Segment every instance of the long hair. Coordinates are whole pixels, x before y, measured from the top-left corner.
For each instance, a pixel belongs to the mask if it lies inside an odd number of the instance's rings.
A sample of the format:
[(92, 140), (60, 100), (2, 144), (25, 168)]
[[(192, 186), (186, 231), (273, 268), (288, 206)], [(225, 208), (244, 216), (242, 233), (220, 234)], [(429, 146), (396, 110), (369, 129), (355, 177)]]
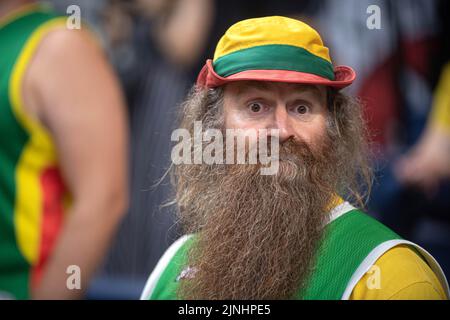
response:
[[(327, 88), (328, 128), (329, 137), (338, 142), (334, 147), (338, 154), (346, 156), (336, 159), (336, 171), (341, 172), (340, 184), (336, 192), (356, 207), (365, 208), (370, 195), (373, 179), (373, 173), (370, 158), (370, 142), (366, 124), (362, 114), (363, 105), (360, 99), (354, 97), (332, 88)], [(177, 117), (178, 128), (188, 129), (192, 136), (195, 121), (202, 121), (203, 129), (218, 128), (223, 127), (223, 103), (224, 91), (223, 87), (211, 88), (206, 89), (193, 86), (181, 106)], [(171, 165), (168, 171), (171, 175), (172, 185), (177, 186), (178, 178), (176, 174), (176, 168)]]

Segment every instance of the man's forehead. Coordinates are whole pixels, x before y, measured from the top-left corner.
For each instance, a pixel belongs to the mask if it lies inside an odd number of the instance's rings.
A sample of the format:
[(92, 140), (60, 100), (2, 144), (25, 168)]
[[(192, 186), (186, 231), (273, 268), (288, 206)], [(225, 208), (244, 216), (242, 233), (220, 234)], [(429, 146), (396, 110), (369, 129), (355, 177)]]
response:
[(302, 84), (296, 83), (274, 82), (264, 81), (237, 81), (226, 85), (231, 88), (235, 95), (239, 96), (249, 91), (255, 90), (262, 91), (271, 91), (281, 89), (288, 91), (300, 93), (301, 92), (310, 92), (314, 94), (321, 95), (326, 91), (325, 87), (317, 85)]

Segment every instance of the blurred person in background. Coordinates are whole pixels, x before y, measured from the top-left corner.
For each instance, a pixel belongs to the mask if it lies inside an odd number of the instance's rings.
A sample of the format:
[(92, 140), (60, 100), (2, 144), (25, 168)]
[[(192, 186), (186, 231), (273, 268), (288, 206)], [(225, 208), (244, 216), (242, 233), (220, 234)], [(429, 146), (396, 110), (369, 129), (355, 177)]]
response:
[(87, 298), (137, 298), (144, 285), (148, 270), (154, 266), (162, 253), (179, 233), (173, 225), (174, 219), (171, 208), (161, 206), (170, 197), (170, 189), (166, 180), (155, 186), (163, 176), (170, 161), (170, 146), (165, 143), (170, 137), (174, 126), (173, 117), (177, 105), (183, 98), (187, 91), (192, 69), (197, 62), (204, 49), (214, 18), (214, 0), (101, 0), (97, 1), (83, 0), (59, 0), (51, 2), (58, 11), (64, 13), (69, 5), (75, 4), (80, 7), (82, 17), (92, 26), (99, 36), (110, 61), (117, 72), (127, 100), (130, 131), (130, 175), (129, 179), (130, 207), (117, 235), (101, 272), (93, 283)]
[[(60, 17), (50, 9), (32, 1), (20, 0), (3, 0), (0, 4), (0, 236), (0, 290), (7, 297), (19, 299), (66, 299), (81, 298), (93, 274), (102, 260), (117, 226), (127, 207), (127, 128), (123, 96), (117, 81), (98, 44), (86, 28), (69, 30), (66, 26), (67, 17)], [(72, 265), (79, 268), (79, 286), (72, 290), (67, 285)]]
[(447, 63), (444, 68), (435, 92), (433, 105), (426, 129), (417, 143), (413, 146), (409, 152), (400, 159), (396, 165), (396, 173), (401, 181), (406, 184), (418, 187), (431, 197), (435, 195), (440, 183), (450, 180), (450, 63)]

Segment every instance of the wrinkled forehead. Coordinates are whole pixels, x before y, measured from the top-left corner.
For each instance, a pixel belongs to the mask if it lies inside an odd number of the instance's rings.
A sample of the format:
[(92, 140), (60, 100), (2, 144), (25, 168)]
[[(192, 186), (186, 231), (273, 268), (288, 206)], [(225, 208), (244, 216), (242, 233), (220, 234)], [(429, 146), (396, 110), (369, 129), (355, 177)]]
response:
[(225, 85), (224, 91), (232, 95), (238, 97), (251, 92), (278, 93), (278, 92), (286, 94), (301, 93), (312, 95), (321, 98), (325, 97), (327, 90), (326, 86), (305, 84), (293, 83), (276, 82), (260, 81), (236, 81)]

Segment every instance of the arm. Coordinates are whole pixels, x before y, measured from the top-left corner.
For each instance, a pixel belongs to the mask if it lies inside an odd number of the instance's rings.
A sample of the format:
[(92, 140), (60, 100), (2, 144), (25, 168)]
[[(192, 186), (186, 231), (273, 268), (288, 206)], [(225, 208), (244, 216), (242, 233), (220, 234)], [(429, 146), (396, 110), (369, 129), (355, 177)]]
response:
[(441, 77), (434, 95), (434, 99), (427, 126), (419, 140), (406, 155), (404, 155), (396, 165), (396, 172), (397, 176), (403, 183), (418, 186), (431, 195), (437, 190), (438, 186), (441, 181), (450, 179), (450, 98), (448, 93), (450, 89), (450, 62), (444, 68)]
[[(31, 111), (49, 130), (55, 142), (61, 169), (65, 182), (73, 197), (73, 204), (66, 216), (64, 224), (39, 286), (32, 294), (33, 298), (42, 299), (65, 299), (80, 298), (96, 268), (103, 258), (113, 234), (125, 210), (127, 203), (127, 160), (127, 132), (124, 103), (117, 80), (99, 48), (86, 31), (59, 29), (48, 34), (41, 43), (26, 74), (24, 84), (25, 100)], [(67, 290), (66, 285), (67, 275), (66, 270), (69, 265), (78, 265), (81, 270), (81, 290)]]
[(182, 66), (188, 66), (196, 61), (201, 53), (206, 42), (212, 24), (214, 7), (213, 1), (207, 0), (177, 0), (174, 5), (166, 20), (164, 20), (157, 30), (156, 36), (163, 52), (166, 55), (175, 63)]

